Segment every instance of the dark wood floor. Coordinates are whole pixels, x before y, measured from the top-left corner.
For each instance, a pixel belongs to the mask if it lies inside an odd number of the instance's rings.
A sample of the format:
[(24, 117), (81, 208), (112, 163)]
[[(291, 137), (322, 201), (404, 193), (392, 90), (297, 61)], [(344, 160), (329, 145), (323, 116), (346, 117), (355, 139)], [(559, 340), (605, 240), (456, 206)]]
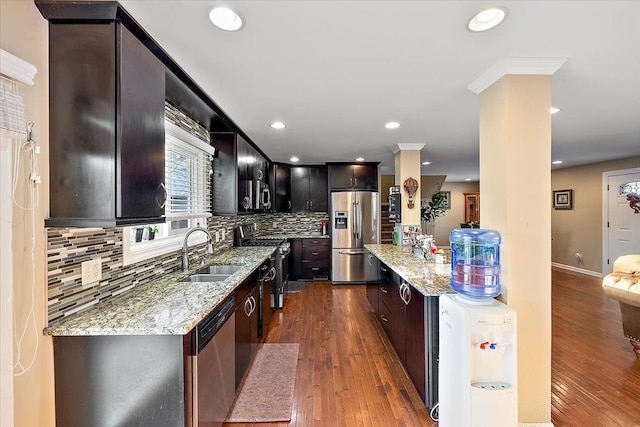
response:
[[(292, 426), (438, 426), (431, 419), (384, 333), (373, 317), (366, 300), (364, 286), (332, 286), (325, 282), (308, 282), (305, 291), (289, 294), (285, 309), (277, 313), (265, 342), (298, 342), (300, 346), (292, 419), (290, 423), (261, 423), (263, 427)], [(622, 334), (618, 304), (604, 296), (600, 289), (600, 279), (553, 270), (552, 415), (554, 426), (640, 427), (640, 359), (636, 358), (629, 343)], [(259, 424), (224, 424), (228, 427), (245, 427)]]

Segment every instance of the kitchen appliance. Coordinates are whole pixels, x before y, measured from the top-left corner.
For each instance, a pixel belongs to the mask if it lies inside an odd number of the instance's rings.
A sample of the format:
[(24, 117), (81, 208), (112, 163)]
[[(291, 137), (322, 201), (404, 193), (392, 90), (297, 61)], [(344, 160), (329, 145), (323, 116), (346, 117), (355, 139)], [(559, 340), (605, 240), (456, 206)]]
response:
[(495, 426), (514, 427), (518, 425), (517, 360), (516, 349), (516, 311), (495, 299), (475, 300), (460, 295), (446, 294), (439, 297), (440, 312), (439, 331), (439, 427), (491, 427)]
[(379, 201), (377, 192), (361, 191), (331, 192), (330, 222), (332, 231), (332, 264), (331, 277), (332, 283), (363, 283), (376, 281), (380, 278), (377, 263), (368, 262), (369, 251), (363, 247), (365, 243), (378, 243), (378, 223)]
[(236, 389), (235, 380), (235, 326), (234, 297), (230, 295), (217, 309), (213, 311), (199, 323), (192, 333), (191, 340), (191, 352), (186, 365), (187, 372), (184, 378), (192, 380), (187, 387), (187, 426), (222, 426), (234, 398)]
[(458, 293), (440, 296), (439, 344), (439, 425), (446, 427), (461, 427), (518, 426), (516, 311), (493, 298), (500, 293), (499, 232), (492, 230), (453, 229), (450, 234), (452, 253), (450, 286)]
[(271, 197), (269, 185), (261, 180), (255, 179), (253, 180), (248, 180), (240, 182), (239, 185), (245, 189), (244, 194), (248, 195), (242, 199), (242, 207), (246, 210), (267, 210), (271, 209)]
[(234, 231), (234, 240), (235, 246), (277, 246), (277, 250), (275, 251), (273, 264), (275, 276), (270, 280), (271, 286), (271, 295), (270, 300), (272, 309), (279, 309), (283, 308), (286, 294), (286, 289), (288, 282), (288, 257), (291, 251), (290, 243), (286, 239), (280, 238), (258, 237), (255, 236), (257, 229), (256, 224), (252, 223), (237, 227)]

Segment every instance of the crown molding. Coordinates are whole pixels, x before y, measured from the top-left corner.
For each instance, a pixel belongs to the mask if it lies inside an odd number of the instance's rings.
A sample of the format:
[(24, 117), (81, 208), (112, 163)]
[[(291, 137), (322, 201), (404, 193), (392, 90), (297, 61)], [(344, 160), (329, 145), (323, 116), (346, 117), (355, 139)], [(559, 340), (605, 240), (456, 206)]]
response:
[(35, 66), (8, 52), (3, 49), (0, 49), (0, 73), (12, 79), (28, 85), (33, 85), (34, 83), (33, 79), (37, 73), (37, 69)]
[(553, 75), (567, 60), (567, 58), (505, 58), (496, 63), (470, 84), (467, 88), (474, 93), (479, 94), (505, 75)]
[(421, 150), (424, 146), (426, 144), (422, 143), (398, 143), (397, 146), (392, 149), (392, 150), (394, 154), (400, 151), (413, 150), (417, 150), (417, 151)]

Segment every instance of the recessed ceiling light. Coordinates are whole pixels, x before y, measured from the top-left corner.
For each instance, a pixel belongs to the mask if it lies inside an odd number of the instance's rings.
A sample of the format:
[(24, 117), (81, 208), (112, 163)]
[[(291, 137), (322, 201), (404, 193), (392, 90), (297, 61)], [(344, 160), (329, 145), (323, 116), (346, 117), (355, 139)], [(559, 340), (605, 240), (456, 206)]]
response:
[(481, 32), (489, 30), (500, 24), (508, 16), (509, 8), (502, 6), (494, 6), (478, 13), (470, 19), (468, 21), (466, 27), (468, 31), (475, 32)]
[(390, 129), (395, 129), (399, 127), (401, 125), (397, 122), (389, 122), (385, 124), (385, 128)]
[(286, 127), (284, 123), (280, 121), (276, 121), (276, 122), (271, 123), (270, 126), (271, 127), (275, 129), (282, 129)]
[(556, 160), (551, 162), (553, 163), (551, 164), (558, 165), (556, 164), (561, 164), (564, 162), (561, 160)]
[(296, 162), (300, 161), (299, 160), (299, 158), (295, 156), (294, 156), (290, 158), (290, 161), (295, 163)]
[(556, 107), (551, 107), (550, 109), (550, 113), (553, 114), (555, 114), (562, 110), (561, 109)]
[(432, 163), (428, 161), (424, 161), (426, 162), (422, 162), (422, 165), (429, 165)]
[(465, 181), (471, 181), (471, 178), (465, 178)]
[(363, 157), (359, 157), (355, 159), (356, 161), (361, 162), (365, 160)]
[(244, 24), (244, 21), (241, 15), (233, 9), (226, 7), (215, 7), (209, 11), (209, 18), (214, 25), (219, 28), (226, 31), (237, 31), (243, 28)]

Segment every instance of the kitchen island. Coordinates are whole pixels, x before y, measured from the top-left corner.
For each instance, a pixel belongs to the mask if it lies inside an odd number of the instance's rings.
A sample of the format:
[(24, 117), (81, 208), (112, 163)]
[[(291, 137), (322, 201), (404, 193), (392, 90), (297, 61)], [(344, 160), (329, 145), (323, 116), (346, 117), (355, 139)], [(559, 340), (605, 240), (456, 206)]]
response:
[(428, 408), (433, 408), (438, 400), (439, 316), (439, 295), (454, 292), (449, 285), (450, 264), (437, 264), (422, 257), (415, 257), (412, 248), (385, 244), (365, 244), (365, 248), (380, 261), (380, 282), (367, 284), (367, 297), (378, 321), (389, 338), (408, 374), (423, 401)]

